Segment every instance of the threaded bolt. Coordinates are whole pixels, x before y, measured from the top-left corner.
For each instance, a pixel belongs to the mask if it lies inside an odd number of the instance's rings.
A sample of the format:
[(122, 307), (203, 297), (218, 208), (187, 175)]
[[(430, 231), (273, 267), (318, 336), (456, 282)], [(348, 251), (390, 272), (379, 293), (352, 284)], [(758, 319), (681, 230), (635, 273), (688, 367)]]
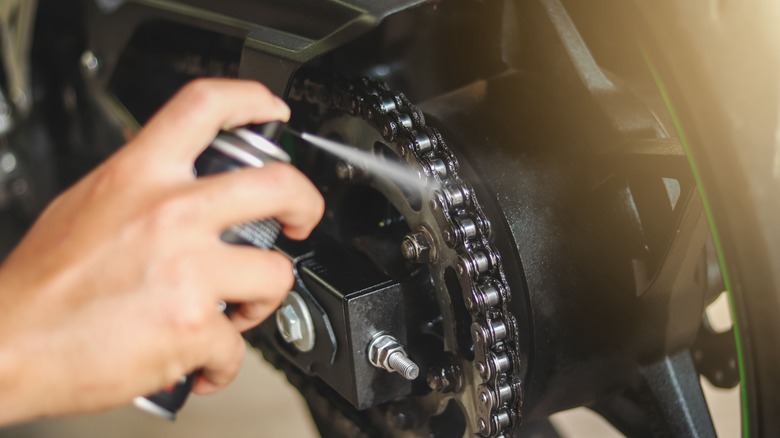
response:
[(396, 372), (406, 379), (413, 380), (417, 378), (419, 374), (419, 366), (409, 358), (404, 348), (392, 335), (380, 332), (374, 336), (368, 347), (368, 360), (373, 366), (387, 370), (389, 372)]
[(413, 380), (417, 378), (419, 374), (419, 367), (404, 354), (400, 352), (395, 352), (389, 356), (387, 360), (390, 367), (403, 376), (406, 380)]

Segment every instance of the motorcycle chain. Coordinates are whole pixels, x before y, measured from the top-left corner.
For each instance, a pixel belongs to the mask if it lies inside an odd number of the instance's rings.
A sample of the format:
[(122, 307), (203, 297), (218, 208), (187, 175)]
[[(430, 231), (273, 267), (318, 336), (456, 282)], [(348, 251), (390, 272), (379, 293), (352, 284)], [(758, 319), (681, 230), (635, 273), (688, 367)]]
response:
[(518, 324), (509, 307), (511, 294), (498, 251), (491, 242), (491, 227), (472, 187), (460, 177), (458, 161), (437, 129), (426, 124), (423, 112), (409, 101), (403, 93), (391, 91), (386, 84), (368, 78), (344, 79), (310, 75), (303, 79), (295, 78), (287, 98), (294, 101), (302, 101), (319, 106), (321, 114), (343, 114), (361, 118), (377, 131), (399, 156), (416, 161), (427, 177), (435, 180), (439, 189), (433, 195), (430, 207), (442, 232), (440, 240), (457, 253), (459, 262), (454, 268), (458, 275), (465, 304), (471, 316), (470, 331), (473, 343), (475, 368), (482, 380), (474, 393), (477, 416), (472, 423), (483, 437), (511, 437), (520, 423), (523, 398), (519, 348)]

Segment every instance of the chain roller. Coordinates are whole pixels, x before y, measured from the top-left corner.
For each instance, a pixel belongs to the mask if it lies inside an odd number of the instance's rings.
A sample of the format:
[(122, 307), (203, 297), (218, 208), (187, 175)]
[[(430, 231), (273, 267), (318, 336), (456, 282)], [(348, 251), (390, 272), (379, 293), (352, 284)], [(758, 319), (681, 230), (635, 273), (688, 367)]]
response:
[(392, 91), (383, 83), (364, 78), (349, 80), (318, 77), (294, 80), (288, 97), (294, 100), (302, 100), (319, 106), (321, 113), (343, 113), (362, 118), (380, 134), (386, 142), (394, 144), (396, 152), (408, 162), (416, 162), (427, 177), (435, 179), (441, 188), (432, 196), (431, 207), (446, 245), (457, 252), (459, 263), (455, 267), (472, 320), (471, 331), (475, 354), (475, 368), (483, 382), (477, 386), (474, 396), (477, 408), (477, 418), (470, 420), (479, 434), (486, 437), (512, 436), (520, 421), (520, 410), (522, 403), (518, 327), (509, 307), (509, 289), (498, 252), (490, 241), (490, 224), (481, 207), (471, 186), (458, 176), (458, 160), (447, 146), (439, 131), (426, 125), (424, 114), (401, 93)]

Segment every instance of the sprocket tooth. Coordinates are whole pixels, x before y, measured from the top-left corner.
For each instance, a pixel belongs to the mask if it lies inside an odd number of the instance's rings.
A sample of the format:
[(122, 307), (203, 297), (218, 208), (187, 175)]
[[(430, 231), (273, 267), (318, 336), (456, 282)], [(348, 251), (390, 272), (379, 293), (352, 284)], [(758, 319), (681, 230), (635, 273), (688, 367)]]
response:
[[(402, 93), (391, 90), (386, 83), (367, 78), (345, 80), (328, 76), (317, 76), (293, 80), (288, 97), (292, 100), (307, 101), (320, 106), (319, 117), (344, 116), (359, 117), (379, 134), (410, 168), (436, 180), (439, 185), (434, 192), (423, 198), (430, 201), (423, 210), (428, 216), (425, 220), (432, 232), (440, 233), (431, 241), (438, 245), (436, 252), (449, 251), (457, 263), (441, 268), (453, 268), (468, 312), (464, 322), (473, 335), (474, 354), (472, 359), (465, 358), (463, 364), (473, 361), (476, 373), (471, 392), (454, 396), (472, 398), (480, 408), (477, 417), (469, 419), (471, 431), (487, 437), (512, 436), (516, 427), (520, 424), (523, 393), (520, 363), (518, 325), (509, 306), (511, 295), (497, 249), (491, 242), (491, 224), (483, 211), (472, 186), (460, 178), (458, 160), (439, 130), (426, 124), (425, 114)], [(483, 393), (489, 402), (484, 406), (480, 403)], [(347, 420), (341, 430), (347, 430), (351, 421)], [(352, 432), (366, 432), (365, 428), (357, 428)], [(434, 266), (437, 261), (428, 261), (429, 265)]]

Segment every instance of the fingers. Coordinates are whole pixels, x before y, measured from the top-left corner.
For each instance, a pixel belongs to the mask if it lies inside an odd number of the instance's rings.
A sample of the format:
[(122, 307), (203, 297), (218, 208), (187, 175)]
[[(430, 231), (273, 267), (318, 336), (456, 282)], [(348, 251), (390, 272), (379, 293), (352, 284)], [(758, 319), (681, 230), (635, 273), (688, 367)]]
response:
[[(187, 232), (205, 230), (213, 238), (232, 225), (253, 220), (274, 218), (283, 224), (283, 231), (291, 238), (304, 239), (321, 219), (324, 208), (322, 197), (309, 180), (291, 166), (273, 163), (261, 169), (249, 169), (192, 179), (192, 163), (221, 130), (248, 124), (289, 119), (289, 108), (261, 84), (251, 81), (209, 79), (192, 82), (186, 86), (156, 114), (123, 151), (126, 160), (136, 168), (145, 169), (147, 177), (142, 181), (153, 181), (157, 184), (170, 183), (169, 191), (155, 190), (164, 219), (152, 221), (154, 226), (173, 225), (179, 236), (195, 236)], [(239, 332), (256, 325), (272, 313), (292, 286), (293, 275), (290, 261), (278, 253), (220, 243), (214, 247), (210, 241), (191, 239), (198, 245), (204, 241), (213, 250), (195, 262), (208, 294), (214, 294), (214, 299), (242, 303), (232, 321), (222, 315), (208, 316), (209, 332), (191, 358), (204, 372), (195, 384), (194, 391), (202, 394), (211, 393), (227, 385), (237, 374), (245, 347)], [(171, 175), (171, 181), (161, 179), (160, 175)], [(144, 184), (137, 184), (139, 193), (144, 188)], [(185, 184), (181, 179), (181, 175), (188, 176)], [(176, 198), (169, 201), (168, 192)]]
[(224, 244), (219, 250), (213, 251), (208, 255), (198, 259), (201, 272), (206, 272), (204, 281), (209, 289), (219, 295), (215, 299), (231, 302), (255, 302), (259, 305), (276, 308), (291, 288), (294, 280), (292, 264), (289, 258), (275, 251), (260, 250), (253, 247)]
[(246, 347), (243, 339), (230, 322), (225, 318), (221, 318), (214, 326), (214, 341), (210, 347), (209, 356), (203, 366), (201, 375), (193, 387), (193, 392), (200, 394), (209, 394), (217, 391), (228, 385), (238, 373)]
[(318, 191), (308, 179), (292, 166), (280, 163), (272, 163), (261, 169), (246, 169), (201, 178), (186, 188), (187, 192), (181, 196), (190, 198), (188, 204), (197, 210), (199, 221), (211, 230), (221, 231), (232, 225), (252, 220), (274, 218), (283, 224), (285, 235), (295, 239), (302, 239), (307, 237), (320, 220), (324, 210), (324, 201)]
[(266, 301), (247, 302), (243, 303), (231, 317), (234, 326), (239, 332), (243, 332), (257, 326), (264, 321), (276, 311), (282, 301), (281, 299), (272, 306)]
[[(202, 257), (197, 260), (204, 262), (204, 282), (208, 284), (208, 288), (218, 294), (213, 301), (241, 302), (239, 309), (235, 312), (232, 320), (222, 317), (208, 317), (208, 334), (204, 349), (202, 346), (200, 351), (206, 353), (197, 361), (203, 372), (192, 390), (199, 394), (210, 394), (223, 388), (231, 382), (238, 372), (245, 348), (240, 332), (255, 326), (274, 312), (293, 285), (292, 265), (288, 258), (274, 251), (266, 251), (255, 248), (225, 244), (221, 249), (213, 251), (209, 257)], [(231, 269), (223, 269), (227, 265)]]
[(220, 130), (253, 123), (262, 123), (275, 120), (289, 120), (290, 110), (283, 101), (275, 96), (264, 86), (258, 82), (222, 79), (200, 79), (190, 83), (181, 89), (150, 121), (132, 142), (133, 148), (141, 150), (142, 155), (151, 153), (155, 158), (169, 164), (189, 166), (214, 138)]

